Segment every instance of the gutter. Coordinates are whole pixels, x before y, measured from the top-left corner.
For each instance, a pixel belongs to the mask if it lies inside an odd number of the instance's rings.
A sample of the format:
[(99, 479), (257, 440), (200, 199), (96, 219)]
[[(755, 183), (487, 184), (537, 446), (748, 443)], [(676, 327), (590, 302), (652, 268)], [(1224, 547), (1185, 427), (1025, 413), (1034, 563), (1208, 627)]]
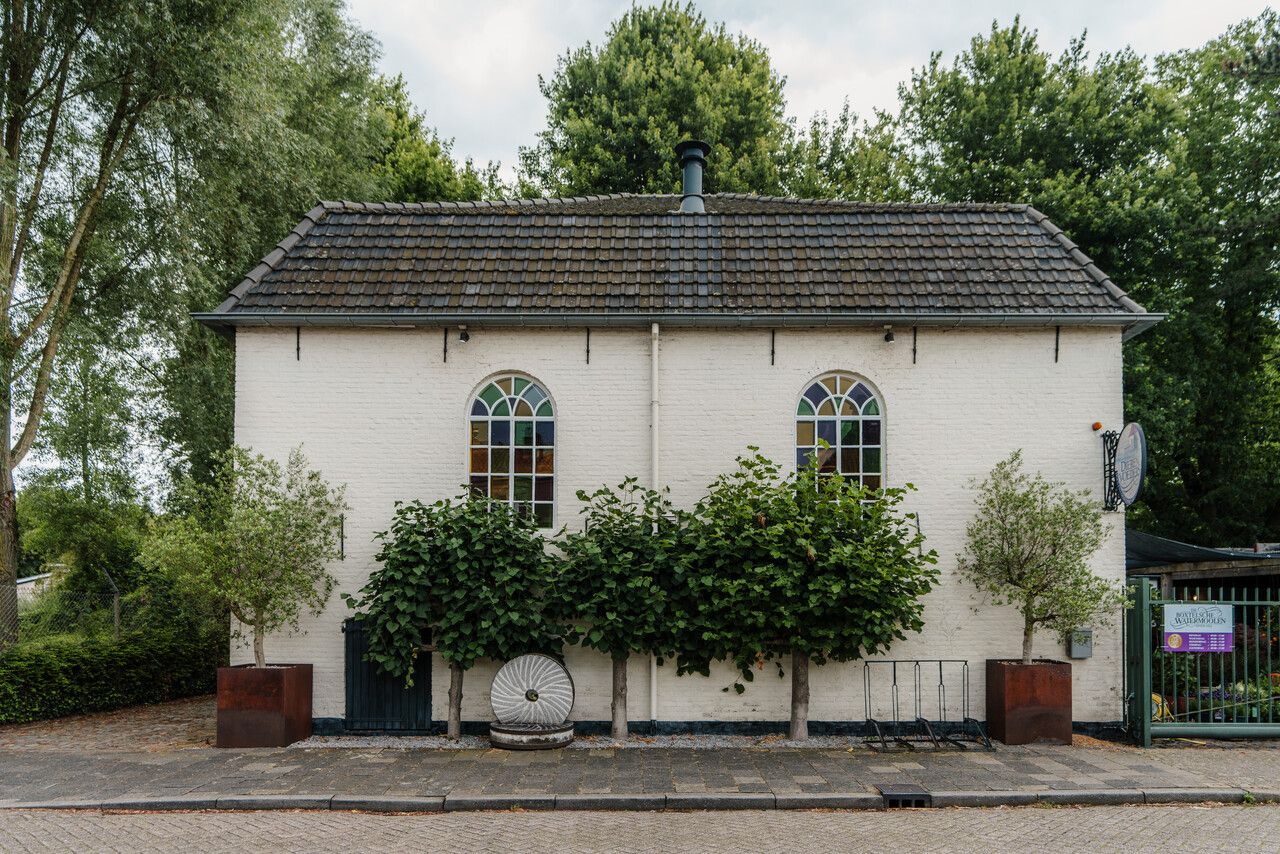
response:
[(1025, 314), (958, 312), (907, 313), (903, 312), (725, 314), (705, 313), (576, 313), (542, 314), (523, 313), (327, 312), (291, 313), (278, 311), (226, 311), (192, 313), (193, 319), (221, 333), (230, 335), (237, 326), (293, 328), (303, 326), (334, 327), (435, 327), (462, 324), (476, 326), (562, 327), (567, 326), (622, 327), (650, 326), (657, 323), (687, 327), (877, 327), (887, 325), (948, 327), (987, 327), (1122, 326), (1124, 341), (1130, 340), (1163, 320), (1166, 314), (1143, 312), (1115, 313), (1029, 313)]

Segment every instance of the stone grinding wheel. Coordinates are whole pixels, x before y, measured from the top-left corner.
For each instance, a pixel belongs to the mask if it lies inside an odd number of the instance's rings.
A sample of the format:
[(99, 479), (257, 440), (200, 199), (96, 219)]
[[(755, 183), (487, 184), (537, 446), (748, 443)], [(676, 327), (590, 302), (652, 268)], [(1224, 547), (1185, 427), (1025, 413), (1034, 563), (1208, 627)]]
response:
[(493, 681), (491, 689), (491, 706), (495, 716), (501, 724), (529, 724), (547, 727), (557, 727), (565, 722), (574, 705), (575, 694), (573, 681), (565, 667), (554, 658), (541, 654), (526, 654), (509, 661), (500, 668)]

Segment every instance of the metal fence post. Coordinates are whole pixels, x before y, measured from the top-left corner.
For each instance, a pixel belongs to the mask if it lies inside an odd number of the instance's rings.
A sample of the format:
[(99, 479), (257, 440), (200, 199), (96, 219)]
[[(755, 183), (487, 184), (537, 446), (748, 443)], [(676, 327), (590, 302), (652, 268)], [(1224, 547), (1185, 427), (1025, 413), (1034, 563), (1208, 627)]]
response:
[(1152, 680), (1151, 588), (1146, 579), (1138, 578), (1135, 586), (1131, 588), (1130, 607), (1127, 616), (1126, 644), (1129, 699), (1128, 705), (1131, 734), (1144, 747), (1151, 747), (1151, 720)]

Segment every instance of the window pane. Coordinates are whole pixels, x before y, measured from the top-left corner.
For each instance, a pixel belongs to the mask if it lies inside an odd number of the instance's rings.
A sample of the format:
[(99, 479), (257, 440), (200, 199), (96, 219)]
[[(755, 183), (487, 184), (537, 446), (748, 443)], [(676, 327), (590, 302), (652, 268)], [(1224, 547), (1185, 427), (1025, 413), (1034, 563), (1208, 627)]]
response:
[(551, 474), (554, 470), (554, 450), (550, 449), (540, 449), (536, 451), (536, 471), (541, 474)]
[(538, 527), (548, 528), (552, 526), (552, 505), (548, 503), (539, 503), (534, 505), (534, 518), (535, 522)]
[(861, 383), (857, 383), (848, 396), (860, 407), (867, 399), (872, 397), (871, 392)]
[(491, 478), (490, 491), (490, 496), (495, 499), (502, 500), (508, 500), (510, 496), (510, 485), (509, 480), (505, 475)]
[(538, 421), (535, 426), (536, 444), (540, 446), (550, 446), (554, 444), (554, 422), (550, 421)]
[(529, 476), (516, 476), (514, 479), (514, 499), (518, 501), (527, 501), (532, 499), (533, 478)]
[(800, 416), (813, 416), (815, 413), (813, 408), (807, 399), (802, 399), (798, 405), (797, 414)]
[(836, 377), (830, 376), (831, 377), (826, 377), (820, 380), (821, 384), (826, 387), (831, 394), (836, 394), (838, 390)]
[(472, 494), (476, 496), (483, 496), (487, 494), (488, 478), (484, 476), (474, 476), (470, 478), (470, 486)]
[(831, 448), (818, 448), (817, 452), (819, 456), (819, 462), (820, 472), (827, 473), (835, 473), (837, 469), (837, 461), (836, 450)]
[(847, 397), (842, 400), (840, 408), (840, 414), (848, 416), (857, 415), (856, 409), (853, 403)]
[(828, 395), (826, 388), (820, 383), (815, 383), (805, 392), (804, 396), (815, 406), (819, 405)]
[(513, 393), (519, 395), (530, 383), (527, 379), (516, 377), (514, 380)]
[(535, 480), (535, 491), (534, 498), (539, 501), (553, 501), (553, 477), (537, 477)]
[(506, 447), (496, 448), (491, 449), (491, 471), (495, 473), (505, 473), (510, 471), (511, 453), (510, 449)]
[(484, 402), (477, 398), (473, 403), (471, 414), (474, 416), (484, 416), (488, 415), (488, 408)]
[(502, 399), (492, 408), (492, 415), (496, 417), (506, 417), (510, 415), (510, 408), (506, 399)]
[(503, 378), (497, 381), (496, 384), (505, 395), (512, 395), (512, 378), (506, 377), (508, 378)]
[(879, 445), (881, 432), (879, 419), (873, 420), (864, 420), (862, 423), (862, 444), (867, 445)]
[(492, 422), (491, 427), (490, 444), (497, 446), (510, 445), (510, 422), (505, 420)]
[(476, 473), (483, 473), (488, 471), (488, 449), (484, 448), (471, 449), (471, 472)]
[(515, 405), (514, 412), (515, 416), (524, 417), (533, 417), (533, 409), (527, 401), (523, 400), (518, 400)]
[(862, 471), (866, 472), (877, 473), (881, 472), (881, 452), (880, 448), (865, 448), (862, 453), (863, 461)]
[(815, 426), (813, 421), (799, 421), (796, 425), (796, 446), (807, 446), (815, 444)]
[(515, 439), (514, 444), (520, 446), (528, 446), (533, 444), (533, 421), (514, 421), (514, 435)]
[(836, 445), (836, 420), (821, 420), (817, 422), (817, 435), (819, 440), (824, 441), (831, 445)]
[(836, 411), (832, 400), (828, 399), (822, 403), (818, 410), (818, 414), (822, 416), (832, 416), (836, 414)]
[(551, 417), (553, 413), (550, 401), (545, 399), (539, 406), (536, 412), (537, 417)]
[(798, 469), (806, 468), (809, 464), (810, 456), (813, 453), (814, 449), (810, 447), (805, 448), (797, 448), (796, 457), (796, 464)]
[(842, 420), (840, 424), (841, 445), (858, 445), (858, 422), (855, 420)]
[(518, 448), (515, 452), (515, 471), (521, 473), (530, 473), (532, 470), (532, 465), (533, 453), (531, 449)]
[(491, 407), (503, 396), (496, 385), (491, 383), (482, 390), (479, 397), (487, 404)]
[(538, 385), (531, 385), (528, 390), (524, 395), (524, 399), (528, 401), (531, 406), (536, 407), (547, 397), (545, 393)]
[(880, 410), (877, 401), (874, 399), (870, 399), (862, 410), (865, 415), (880, 415)]
[(473, 421), (471, 424), (471, 445), (484, 445), (488, 443), (488, 423), (484, 421)]
[(840, 472), (843, 474), (856, 474), (860, 471), (859, 466), (859, 456), (857, 448), (846, 448), (841, 448), (840, 455)]
[(863, 479), (863, 485), (870, 489), (879, 489), (881, 486), (881, 476), (865, 476)]

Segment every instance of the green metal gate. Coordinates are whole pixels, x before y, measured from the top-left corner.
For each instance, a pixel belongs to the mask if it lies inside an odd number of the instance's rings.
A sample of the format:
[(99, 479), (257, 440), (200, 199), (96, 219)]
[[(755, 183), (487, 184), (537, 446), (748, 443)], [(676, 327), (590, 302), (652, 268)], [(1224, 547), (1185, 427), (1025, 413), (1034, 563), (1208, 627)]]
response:
[[(1154, 737), (1280, 738), (1280, 598), (1274, 590), (1216, 587), (1179, 590), (1181, 598), (1164, 600), (1148, 579), (1137, 579), (1125, 617), (1127, 716), (1130, 732), (1146, 747)], [(1231, 608), (1231, 639), (1227, 649), (1210, 652), (1164, 651), (1164, 609), (1171, 605), (1223, 605)]]

